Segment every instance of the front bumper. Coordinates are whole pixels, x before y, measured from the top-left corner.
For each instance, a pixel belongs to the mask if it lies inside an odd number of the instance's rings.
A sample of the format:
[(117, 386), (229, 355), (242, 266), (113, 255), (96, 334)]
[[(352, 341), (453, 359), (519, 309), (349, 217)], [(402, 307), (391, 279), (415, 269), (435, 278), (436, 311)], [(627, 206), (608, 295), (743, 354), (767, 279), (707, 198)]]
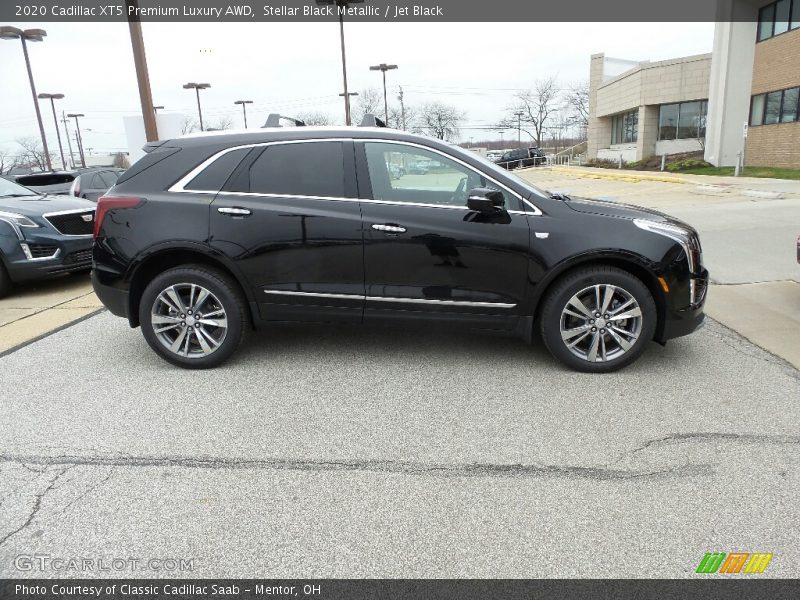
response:
[(26, 229), (24, 233), (24, 239), (19, 239), (15, 236), (3, 236), (2, 247), (3, 262), (12, 281), (16, 283), (21, 283), (73, 272), (90, 270), (92, 263), (92, 236), (65, 236), (55, 232)]
[(687, 335), (695, 331), (703, 325), (705, 317), (704, 308), (707, 295), (709, 279), (709, 273), (705, 268), (700, 276), (693, 276), (693, 288), (695, 288), (696, 302), (687, 307), (676, 310), (667, 310), (665, 315), (662, 333), (657, 341), (664, 342), (671, 339)]

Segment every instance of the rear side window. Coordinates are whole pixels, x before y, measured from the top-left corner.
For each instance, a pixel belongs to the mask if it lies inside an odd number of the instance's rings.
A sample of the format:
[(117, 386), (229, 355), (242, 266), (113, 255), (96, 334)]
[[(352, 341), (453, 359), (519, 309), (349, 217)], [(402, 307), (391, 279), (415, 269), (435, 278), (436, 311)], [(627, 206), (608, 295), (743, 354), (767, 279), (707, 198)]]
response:
[[(341, 142), (310, 142), (272, 145), (267, 147), (253, 163), (249, 170), (249, 186), (246, 178), (238, 179), (233, 191), (290, 196), (311, 196), (340, 198), (345, 196), (344, 169), (344, 156)], [(250, 189), (240, 189), (246, 186)]]
[(218, 158), (204, 169), (183, 188), (187, 190), (206, 191), (211, 191), (216, 192), (222, 189), (225, 183), (244, 157), (250, 151), (250, 147), (231, 151), (224, 154)]

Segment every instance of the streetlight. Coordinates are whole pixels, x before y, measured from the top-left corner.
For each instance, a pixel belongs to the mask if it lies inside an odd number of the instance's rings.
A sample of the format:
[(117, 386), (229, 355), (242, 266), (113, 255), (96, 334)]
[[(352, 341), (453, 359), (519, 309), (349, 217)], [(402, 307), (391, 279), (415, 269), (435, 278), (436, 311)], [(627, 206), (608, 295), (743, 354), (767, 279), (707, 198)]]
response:
[(522, 111), (518, 111), (514, 113), (516, 117), (517, 115), (518, 121), (518, 147), (521, 147), (521, 118), (525, 113)]
[(244, 126), (245, 130), (247, 128), (247, 124), (246, 107), (247, 104), (251, 104), (254, 102), (250, 100), (238, 100), (233, 103), (236, 105), (241, 105), (243, 110)]
[(60, 131), (58, 124), (58, 121), (54, 104), (54, 99), (63, 99), (65, 94), (58, 93), (54, 94), (44, 93), (38, 93), (38, 99), (50, 99), (54, 121), (62, 164), (62, 169), (66, 170), (67, 168), (61, 140)]
[(84, 153), (79, 123), (79, 118), (86, 116), (81, 113), (71, 113), (66, 116), (75, 119), (76, 127), (76, 139), (78, 146), (79, 155), (81, 159), (82, 167), (86, 168), (85, 156)]
[(203, 121), (201, 108), (200, 101), (199, 90), (204, 89), (210, 88), (210, 83), (197, 83), (191, 82), (183, 85), (183, 89), (195, 89), (197, 98), (197, 104), (201, 131), (204, 131)]
[(371, 71), (381, 71), (383, 79), (384, 104), (385, 114), (385, 122), (388, 127), (388, 107), (386, 87), (386, 71), (391, 70), (397, 69), (399, 67), (396, 65), (388, 65), (384, 63), (380, 63), (382, 64), (371, 66), (369, 67)]
[(344, 12), (349, 5), (364, 3), (364, 0), (316, 0), (316, 4), (321, 5), (336, 5), (338, 9), (340, 28), (340, 38), (343, 76), (345, 111), (345, 122), (347, 126), (351, 125), (350, 95), (348, 91), (346, 61), (345, 48), (343, 18)]
[(52, 170), (51, 162), (39, 106), (28, 53), (26, 41), (43, 41), (43, 37), (47, 35), (45, 30), (41, 29), (30, 29), (24, 30), (11, 26), (2, 26), (0, 29), (0, 39), (20, 39), (22, 45), (32, 96), (34, 103), (47, 169)]

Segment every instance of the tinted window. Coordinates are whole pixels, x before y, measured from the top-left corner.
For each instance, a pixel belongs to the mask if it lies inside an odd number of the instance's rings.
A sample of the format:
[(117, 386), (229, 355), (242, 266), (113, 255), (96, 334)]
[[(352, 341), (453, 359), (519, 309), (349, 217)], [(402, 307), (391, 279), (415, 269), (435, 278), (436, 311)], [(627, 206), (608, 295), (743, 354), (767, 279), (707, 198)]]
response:
[(37, 174), (17, 177), (17, 182), (22, 185), (27, 186), (46, 186), (64, 184), (70, 184), (75, 178), (75, 174), (66, 174), (54, 173), (52, 174)]
[(790, 8), (790, 0), (779, 0), (775, 5), (775, 21), (773, 34), (776, 35), (786, 32), (789, 28)]
[(750, 119), (750, 125), (757, 126), (763, 124), (763, 120), (766, 94), (760, 94), (752, 97)]
[(345, 197), (343, 148), (341, 142), (307, 142), (303, 143), (279, 144), (266, 147), (259, 157), (254, 161), (249, 170), (249, 190), (237, 189), (233, 191), (296, 196)]
[(702, 102), (691, 102), (681, 103), (680, 108), (678, 134), (678, 139), (687, 139), (700, 137), (700, 132), (703, 119)]
[(365, 144), (373, 199), (421, 204), (434, 204), (450, 206), (466, 206), (467, 194), (471, 188), (484, 187), (495, 189), (503, 193), (507, 209), (519, 210), (519, 204), (516, 198), (486, 178), (483, 174), (440, 155), (420, 148), (398, 144), (379, 142), (369, 142)]
[(233, 171), (238, 165), (250, 149), (235, 150), (225, 153), (209, 165), (187, 184), (183, 188), (188, 190), (209, 191), (219, 191), (223, 186)]
[(771, 4), (759, 10), (758, 39), (760, 41), (766, 39), (772, 36), (773, 28), (773, 23), (775, 15), (775, 4)]
[(778, 123), (780, 114), (782, 91), (778, 91), (776, 92), (772, 92), (767, 95), (766, 109), (764, 121), (765, 124), (771, 124)]
[(660, 106), (659, 125), (659, 140), (672, 140), (676, 139), (679, 113), (679, 104), (670, 104)]

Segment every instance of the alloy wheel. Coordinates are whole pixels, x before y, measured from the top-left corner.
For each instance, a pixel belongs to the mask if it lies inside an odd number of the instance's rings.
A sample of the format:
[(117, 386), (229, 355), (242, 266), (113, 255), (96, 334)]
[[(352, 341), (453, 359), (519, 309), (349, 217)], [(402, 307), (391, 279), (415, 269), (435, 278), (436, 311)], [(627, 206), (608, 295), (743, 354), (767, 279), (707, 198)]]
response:
[(228, 328), (227, 316), (223, 305), (213, 293), (204, 287), (193, 283), (180, 283), (169, 286), (158, 294), (151, 309), (151, 323), (153, 332), (160, 343), (172, 353), (187, 358), (202, 358), (215, 352), (224, 342)]
[(643, 320), (641, 308), (633, 295), (621, 287), (608, 284), (598, 284), (582, 289), (569, 299), (562, 311), (560, 319), (560, 331), (562, 340), (569, 351), (574, 355), (588, 362), (608, 362), (619, 358), (632, 349), (641, 334)]

